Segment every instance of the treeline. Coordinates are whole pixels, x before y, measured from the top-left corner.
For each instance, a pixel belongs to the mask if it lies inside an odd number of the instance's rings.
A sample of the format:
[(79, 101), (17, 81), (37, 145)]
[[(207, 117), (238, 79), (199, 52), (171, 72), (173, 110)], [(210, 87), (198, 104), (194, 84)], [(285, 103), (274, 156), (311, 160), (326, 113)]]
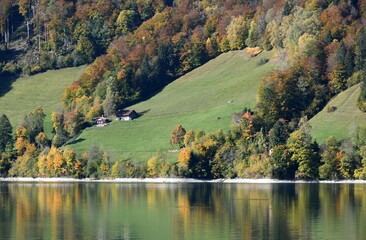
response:
[(307, 123), (307, 119), (303, 118), (298, 122), (288, 122), (283, 119), (277, 121), (267, 134), (263, 130), (255, 131), (255, 117), (253, 123), (244, 117), (241, 123), (233, 126), (227, 133), (220, 130), (213, 134), (206, 134), (201, 131), (190, 130), (186, 132), (178, 129), (183, 129), (180, 125), (172, 132), (172, 139), (180, 139), (173, 142), (182, 147), (179, 155), (177, 167), (179, 176), (199, 178), (261, 178), (313, 180), (326, 179), (338, 180), (343, 179), (366, 179), (365, 171), (366, 163), (366, 128), (358, 128), (351, 140), (339, 141), (331, 136), (321, 145), (312, 140), (310, 133), (311, 126)]
[(12, 127), (6, 115), (1, 116), (0, 133), (3, 137), (0, 142), (0, 177), (63, 177), (105, 179), (109, 178), (188, 177), (203, 179), (232, 178), (264, 178), (313, 180), (324, 179), (366, 179), (366, 128), (358, 128), (351, 140), (338, 141), (334, 137), (330, 137), (320, 146), (312, 139), (306, 117), (297, 122), (288, 122), (283, 119), (278, 120), (268, 132), (255, 130), (256, 120), (246, 115), (227, 132), (219, 130), (215, 133), (206, 133), (202, 131), (186, 130), (179, 124), (171, 134), (170, 144), (181, 149), (176, 163), (168, 163), (164, 152), (159, 151), (145, 163), (138, 162), (131, 160), (120, 160), (114, 159), (113, 154), (94, 146), (82, 154), (77, 154), (74, 150), (57, 148), (57, 135), (54, 129), (52, 140), (48, 139), (43, 129), (44, 112), (38, 107), (32, 112), (26, 115), (23, 122), (17, 128), (14, 140), (12, 133)]

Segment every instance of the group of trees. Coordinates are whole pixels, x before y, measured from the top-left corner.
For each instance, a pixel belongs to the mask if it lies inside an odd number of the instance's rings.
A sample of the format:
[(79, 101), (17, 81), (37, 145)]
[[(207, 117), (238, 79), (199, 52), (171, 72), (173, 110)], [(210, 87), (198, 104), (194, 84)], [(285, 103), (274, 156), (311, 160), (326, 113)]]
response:
[[(47, 159), (70, 159), (62, 156), (66, 153), (56, 149), (87, 126), (91, 119), (102, 114), (110, 116), (118, 109), (151, 96), (174, 79), (223, 52), (250, 47), (259, 47), (266, 50), (276, 49), (278, 70), (261, 79), (258, 95), (257, 113), (252, 123), (245, 120), (226, 133), (206, 134), (200, 131), (185, 131), (181, 126), (174, 130), (170, 144), (182, 146), (178, 164), (174, 167), (166, 164), (161, 156), (150, 159), (145, 170), (141, 169), (136, 172), (152, 171), (154, 176), (171, 172), (177, 175), (205, 178), (214, 177), (234, 177), (275, 176), (281, 178), (329, 178), (334, 165), (329, 159), (336, 159), (337, 172), (342, 161), (352, 169), (337, 173), (337, 177), (347, 178), (360, 177), (363, 173), (361, 156), (363, 152), (362, 145), (352, 144), (353, 151), (344, 151), (336, 140), (330, 139), (322, 150), (312, 141), (305, 123), (298, 124), (303, 116), (311, 117), (321, 110), (332, 96), (365, 79), (366, 2), (350, 0), (324, 1), (283, 1), (272, 0), (260, 1), (238, 0), (199, 1), (189, 0), (171, 1), (165, 0), (93, 1), (16, 1), (0, 0), (0, 33), (3, 37), (1, 43), (8, 47), (11, 36), (11, 19), (21, 15), (26, 24), (28, 44), (38, 48), (37, 63), (30, 67), (33, 72), (52, 67), (62, 67), (92, 62), (78, 80), (65, 89), (62, 101), (63, 113), (52, 114), (53, 136), (50, 140), (46, 137), (40, 124), (44, 116), (39, 109), (24, 118), (24, 122), (16, 131), (16, 152), (9, 151), (13, 143), (5, 137), (0, 143), (2, 154), (2, 169), (10, 168), (8, 158), (28, 158), (30, 166), (46, 165)], [(128, 173), (133, 175), (141, 165), (124, 161), (116, 161), (115, 176)], [(362, 85), (358, 105), (361, 110), (366, 110), (366, 84)], [(18, 72), (12, 65), (0, 64), (2, 72)], [(24, 161), (16, 160), (12, 165), (11, 173), (22, 167)], [(37, 174), (54, 174), (54, 170), (40, 167)], [(102, 160), (98, 161), (88, 169), (98, 169)], [(63, 174), (80, 174), (64, 168)], [(35, 164), (41, 153), (44, 157), (40, 164)], [(83, 164), (82, 157), (78, 161), (70, 160), (73, 164)], [(360, 156), (349, 156), (349, 152), (359, 152)]]
[(0, 46), (5, 50), (22, 42), (25, 53), (18, 62), (10, 62), (22, 70), (24, 74), (30, 74), (49, 69), (73, 66), (93, 62), (96, 56), (104, 54), (110, 43), (119, 38), (128, 34), (137, 28), (140, 24), (173, 3), (169, 0), (142, 0), (114, 1), (110, 0), (100, 1), (93, 0), (89, 1), (80, 0), (74, 1), (67, 0), (59, 1), (50, 1), (22, 0), (16, 1), (0, 0)]
[(112, 155), (93, 145), (86, 153), (78, 154), (73, 150), (66, 148), (57, 148), (60, 122), (57, 118), (57, 114), (53, 114), (53, 139), (49, 140), (43, 130), (44, 112), (38, 107), (32, 113), (26, 115), (23, 122), (16, 128), (15, 140), (12, 133), (12, 127), (6, 115), (1, 116), (0, 129), (2, 136), (0, 143), (0, 176), (47, 177), (71, 177), (78, 178), (89, 177), (95, 179), (137, 177), (189, 177), (205, 179), (218, 178), (258, 178), (299, 179), (311, 180), (318, 179), (366, 179), (366, 128), (358, 128), (351, 140), (339, 141), (333, 137), (329, 137), (321, 146), (311, 138), (309, 125), (306, 118), (302, 118), (298, 123), (279, 119), (267, 133), (262, 129), (256, 130), (256, 117), (249, 121), (247, 117), (243, 117), (239, 123), (233, 125), (230, 130), (226, 132), (219, 130), (214, 133), (208, 133), (192, 130), (186, 131), (180, 124), (172, 131), (170, 143), (180, 149), (179, 156), (176, 163), (167, 163), (165, 155), (161, 150), (144, 163), (127, 160), (116, 160)]
[[(182, 140), (175, 144), (181, 148), (178, 160), (177, 169), (178, 176), (201, 178), (231, 178), (235, 177), (248, 178), (302, 179), (307, 180), (330, 179), (366, 179), (365, 165), (366, 129), (358, 128), (352, 139), (341, 142), (331, 136), (320, 147), (317, 142), (312, 140), (310, 133), (311, 126), (307, 122), (307, 118), (302, 118), (297, 124), (279, 118), (267, 134), (263, 130), (255, 131), (255, 122), (250, 122), (244, 117), (239, 125), (234, 125), (227, 133), (220, 130), (213, 134), (190, 130), (186, 132)], [(180, 125), (173, 130), (172, 136), (174, 140), (178, 129), (183, 129)]]
[[(321, 110), (332, 96), (349, 87), (362, 81), (364, 75), (364, 43), (366, 36), (363, 20), (362, 2), (348, 1), (329, 1), (318, 3), (308, 1), (298, 2), (276, 1), (195, 1), (175, 1), (172, 6), (168, 5), (160, 9), (152, 18), (142, 22), (140, 26), (131, 24), (135, 16), (131, 11), (123, 10), (117, 18), (119, 29), (124, 35), (112, 43), (107, 50), (107, 54), (97, 58), (86, 70), (80, 78), (65, 90), (63, 99), (65, 127), (71, 136), (80, 131), (85, 123), (102, 112), (106, 115), (113, 113), (116, 108), (120, 108), (150, 96), (175, 78), (223, 52), (248, 47), (258, 47), (268, 50), (273, 48), (277, 50), (279, 71), (272, 73), (262, 80), (259, 92), (258, 115), (262, 119), (262, 123), (268, 130), (280, 117), (289, 120), (306, 116), (311, 117)], [(360, 107), (366, 97), (360, 96)], [(135, 26), (129, 31), (125, 30), (131, 25)], [(267, 101), (274, 98), (279, 101)]]
[[(101, 1), (22, 1), (7, 4), (4, 1), (0, 27), (6, 28), (6, 23), (16, 12), (23, 17), (27, 27), (27, 37), (30, 44), (37, 45), (40, 55), (34, 59), (44, 62), (31, 66), (31, 71), (37, 72), (54, 66), (61, 67), (86, 63), (94, 61), (86, 70), (79, 79), (65, 90), (63, 100), (63, 127), (71, 137), (78, 133), (93, 118), (103, 113), (107, 115), (113, 114), (115, 109), (123, 107), (150, 96), (174, 79), (223, 52), (248, 47), (258, 47), (268, 50), (274, 48), (278, 50), (278, 64), (281, 71), (270, 74), (262, 82), (259, 94), (258, 114), (267, 128), (272, 126), (280, 117), (289, 120), (306, 115), (310, 117), (320, 110), (332, 96), (363, 79), (365, 35), (363, 1), (256, 1), (240, 0), (196, 1), (192, 0), (172, 1), (157, 0), (116, 2), (111, 0)], [(17, 69), (6, 65), (2, 65), (6, 72), (17, 72)], [(269, 96), (276, 96), (279, 101), (266, 102)], [(361, 109), (365, 98), (362, 93), (358, 104)]]

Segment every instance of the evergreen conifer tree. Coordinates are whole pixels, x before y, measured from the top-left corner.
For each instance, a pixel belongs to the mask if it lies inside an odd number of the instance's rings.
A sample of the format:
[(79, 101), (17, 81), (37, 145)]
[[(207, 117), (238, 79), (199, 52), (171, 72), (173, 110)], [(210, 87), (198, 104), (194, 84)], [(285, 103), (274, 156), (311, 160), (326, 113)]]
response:
[(0, 118), (0, 156), (1, 158), (1, 154), (8, 148), (12, 149), (14, 142), (14, 140), (12, 136), (12, 127), (10, 122), (8, 118), (4, 113)]

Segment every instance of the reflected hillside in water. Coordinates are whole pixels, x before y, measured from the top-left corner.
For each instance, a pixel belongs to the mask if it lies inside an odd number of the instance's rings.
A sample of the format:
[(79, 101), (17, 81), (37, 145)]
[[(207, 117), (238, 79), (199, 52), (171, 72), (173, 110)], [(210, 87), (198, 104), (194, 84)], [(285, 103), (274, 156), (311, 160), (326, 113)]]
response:
[(43, 183), (1, 183), (0, 188), (0, 223), (1, 239), (291, 239), (361, 239), (366, 233), (365, 225), (366, 221), (366, 185), (362, 184), (204, 184), (129, 184), (103, 183), (63, 183), (59, 184)]

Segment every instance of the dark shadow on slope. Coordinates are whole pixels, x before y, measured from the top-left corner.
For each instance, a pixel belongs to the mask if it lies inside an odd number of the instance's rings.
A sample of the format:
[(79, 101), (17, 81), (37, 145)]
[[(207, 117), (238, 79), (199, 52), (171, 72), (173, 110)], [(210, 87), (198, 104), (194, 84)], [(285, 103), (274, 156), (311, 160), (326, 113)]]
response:
[(4, 95), (12, 89), (12, 84), (17, 78), (16, 76), (10, 77), (5, 77), (0, 75), (0, 97), (4, 96)]
[(67, 143), (66, 145), (71, 145), (81, 142), (86, 140), (84, 138), (80, 138), (78, 139), (77, 139)]
[(24, 55), (25, 51), (23, 50), (19, 50), (11, 48), (4, 50), (0, 50), (0, 56), (1, 62), (8, 62), (16, 60), (22, 55)]
[(138, 116), (140, 117), (149, 112), (150, 111), (152, 110), (150, 109), (145, 110), (140, 112), (138, 112)]

